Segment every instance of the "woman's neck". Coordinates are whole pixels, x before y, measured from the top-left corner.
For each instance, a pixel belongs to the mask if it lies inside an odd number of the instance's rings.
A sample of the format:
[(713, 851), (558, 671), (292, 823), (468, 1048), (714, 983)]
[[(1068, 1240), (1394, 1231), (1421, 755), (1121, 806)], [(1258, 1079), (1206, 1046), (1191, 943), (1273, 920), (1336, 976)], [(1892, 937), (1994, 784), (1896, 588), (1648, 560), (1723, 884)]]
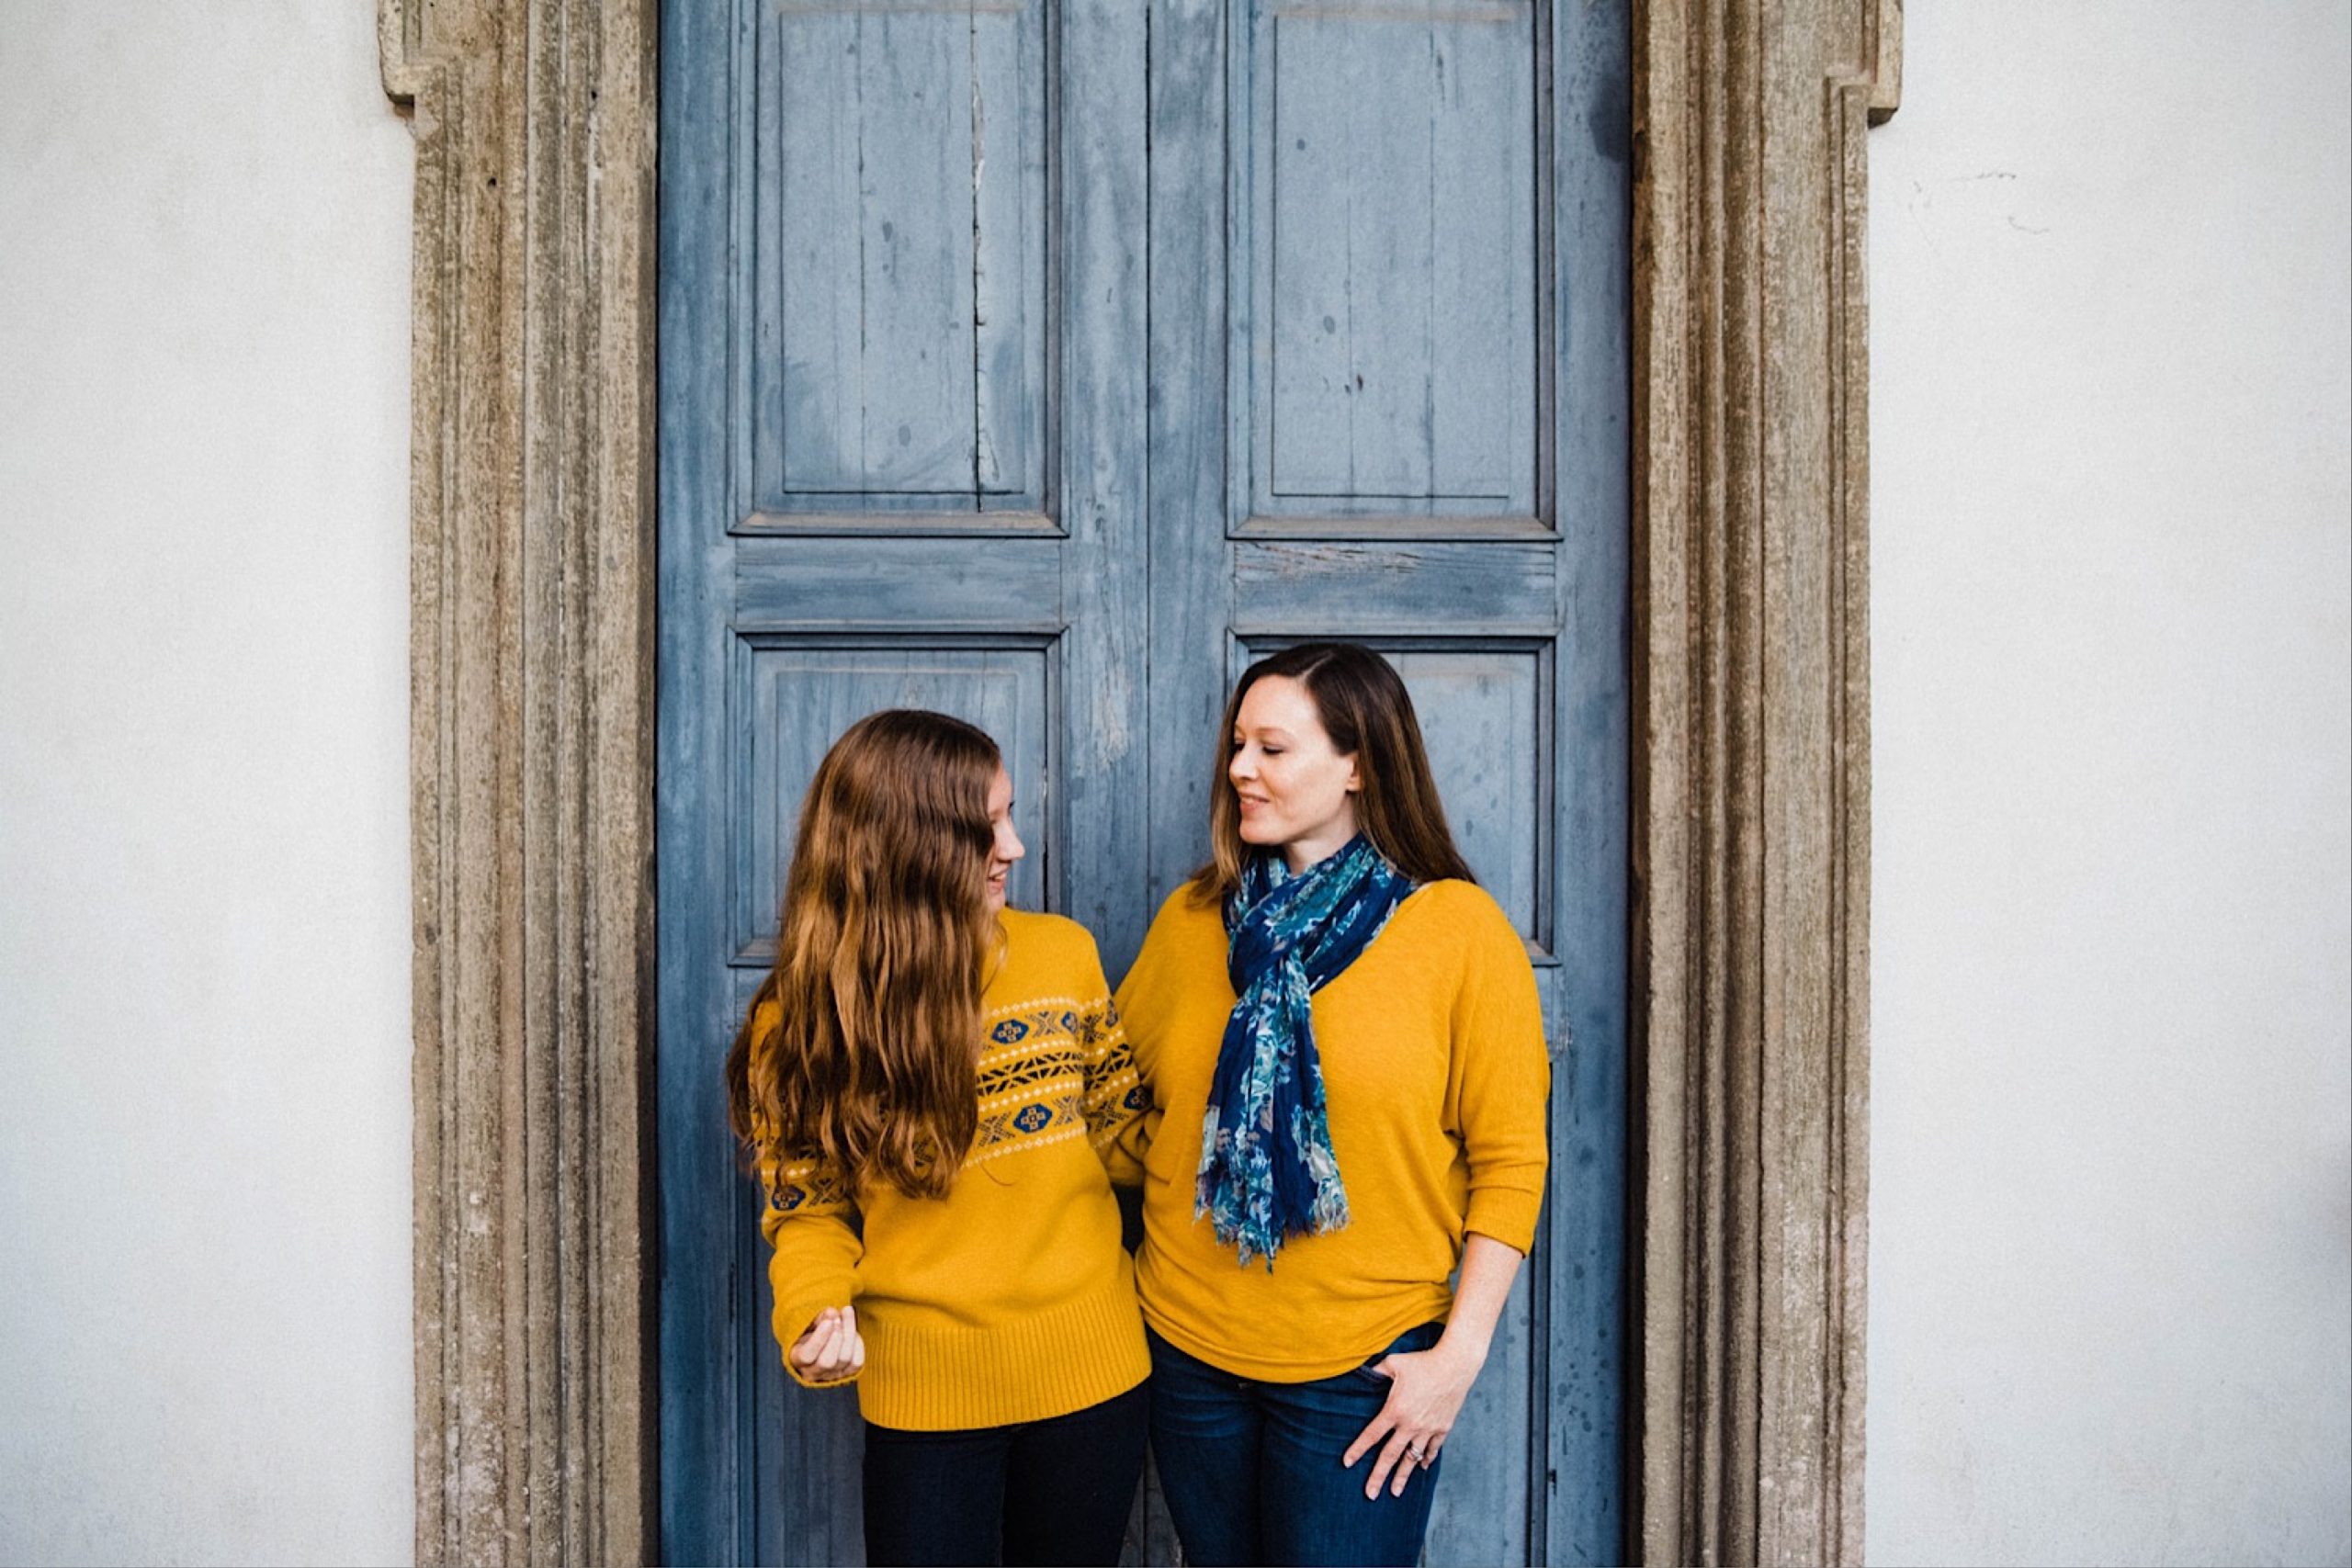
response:
[(1327, 833), (1293, 840), (1280, 847), (1288, 869), (1293, 875), (1300, 874), (1340, 851), (1356, 836), (1355, 825), (1351, 823)]

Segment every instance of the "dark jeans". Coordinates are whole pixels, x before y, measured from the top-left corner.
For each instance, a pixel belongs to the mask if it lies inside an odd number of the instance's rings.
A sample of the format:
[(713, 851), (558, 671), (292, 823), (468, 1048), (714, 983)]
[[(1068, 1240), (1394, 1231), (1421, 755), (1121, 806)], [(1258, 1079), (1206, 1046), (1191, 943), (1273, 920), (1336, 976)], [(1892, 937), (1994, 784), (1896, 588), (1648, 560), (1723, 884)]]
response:
[(992, 1427), (933, 1432), (902, 1431), (866, 1424), (863, 1489), (867, 1560), (872, 1564), (1105, 1564), (1117, 1562), (1143, 1463), (1149, 1398), (1147, 1383), (1105, 1402), (1056, 1418)]
[(1426, 1349), (1442, 1337), (1442, 1324), (1427, 1324), (1408, 1331), (1362, 1367), (1313, 1382), (1283, 1384), (1241, 1377), (1203, 1362), (1152, 1334), (1151, 1440), (1160, 1484), (1188, 1564), (1411, 1565), (1419, 1560), (1441, 1459), (1426, 1470), (1415, 1469), (1402, 1497), (1384, 1486), (1376, 1498), (1367, 1500), (1363, 1490), (1380, 1450), (1377, 1446), (1346, 1470), (1340, 1457), (1385, 1404), (1390, 1382), (1367, 1369), (1387, 1353)]

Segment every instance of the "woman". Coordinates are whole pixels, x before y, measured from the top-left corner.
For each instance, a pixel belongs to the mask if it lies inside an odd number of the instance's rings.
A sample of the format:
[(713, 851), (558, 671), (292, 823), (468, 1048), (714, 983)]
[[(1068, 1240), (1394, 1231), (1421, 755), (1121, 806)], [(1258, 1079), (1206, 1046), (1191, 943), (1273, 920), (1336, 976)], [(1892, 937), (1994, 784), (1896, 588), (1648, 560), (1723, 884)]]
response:
[(1212, 861), (1161, 908), (1118, 999), (1160, 1122), (1147, 1156), (1139, 1280), (1153, 1359), (1152, 1447), (1168, 1505), (1189, 1563), (1413, 1563), (1419, 1557), (1440, 1458), (1532, 1236), (1544, 1187), (1548, 1059), (1533, 976), (1516, 930), (1474, 880), (1452, 841), (1404, 683), (1382, 658), (1356, 645), (1313, 642), (1265, 658), (1246, 671), (1224, 714), (1229, 749), (1212, 794)]
[(757, 994), (727, 1062), (731, 1124), (753, 1152), (769, 1198), (763, 1230), (773, 1246), (774, 1326), (791, 1376), (812, 1388), (855, 1382), (866, 1427), (863, 1499), (868, 1557), (875, 1563), (1070, 1563), (1115, 1562), (1142, 1463), (1148, 1360), (1109, 1172), (1140, 1179), (1131, 1145), (1146, 1104), (1090, 935), (1073, 921), (1005, 908), (1006, 874), (1025, 852), (1012, 822), (1012, 790), (994, 743), (978, 728), (937, 713), (888, 710), (853, 725), (823, 760), (806, 795), (782, 907), (777, 963)]

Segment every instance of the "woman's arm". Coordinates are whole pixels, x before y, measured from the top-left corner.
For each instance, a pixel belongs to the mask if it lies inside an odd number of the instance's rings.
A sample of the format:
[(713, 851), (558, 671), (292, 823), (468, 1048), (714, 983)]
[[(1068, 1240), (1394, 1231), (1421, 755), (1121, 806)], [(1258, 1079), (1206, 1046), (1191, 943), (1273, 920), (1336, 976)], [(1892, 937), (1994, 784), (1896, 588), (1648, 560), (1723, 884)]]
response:
[(1382, 1412), (1362, 1432), (1343, 1455), (1343, 1466), (1349, 1468), (1377, 1444), (1381, 1450), (1367, 1480), (1366, 1495), (1373, 1498), (1393, 1472), (1392, 1491), (1402, 1495), (1414, 1465), (1431, 1463), (1442, 1447), (1482, 1367), (1522, 1257), (1516, 1248), (1481, 1233), (1467, 1234), (1454, 1303), (1440, 1342), (1427, 1351), (1400, 1353), (1385, 1358), (1371, 1369), (1392, 1381)]
[(1532, 1245), (1546, 1184), (1549, 1056), (1537, 987), (1518, 932), (1490, 898), (1476, 894), (1467, 914), (1476, 922), (1453, 1006), (1449, 1132), (1459, 1140), (1469, 1175), (1464, 1247), (1454, 1302), (1443, 1337), (1430, 1351), (1384, 1359), (1394, 1382), (1384, 1410), (1346, 1452), (1349, 1465), (1389, 1434), (1368, 1481), (1369, 1496), (1394, 1472), (1393, 1489), (1401, 1495), (1411, 1472), (1398, 1464), (1400, 1456), (1426, 1465), (1441, 1450), (1484, 1361), (1522, 1256)]

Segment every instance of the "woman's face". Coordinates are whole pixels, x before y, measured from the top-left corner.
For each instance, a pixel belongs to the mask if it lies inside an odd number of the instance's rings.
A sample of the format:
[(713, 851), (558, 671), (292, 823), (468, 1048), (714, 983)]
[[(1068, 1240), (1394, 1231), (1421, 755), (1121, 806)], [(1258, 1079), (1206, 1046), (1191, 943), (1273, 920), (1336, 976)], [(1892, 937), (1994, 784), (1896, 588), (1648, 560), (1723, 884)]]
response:
[(1025, 855), (1025, 848), (1012, 822), (1013, 787), (1007, 773), (1000, 764), (988, 789), (987, 806), (994, 837), (989, 854), (985, 907), (991, 915), (1005, 908), (1008, 874), (1012, 865)]
[(1268, 674), (1249, 687), (1238, 710), (1227, 772), (1239, 804), (1239, 833), (1243, 841), (1257, 847), (1281, 846), (1293, 871), (1300, 871), (1341, 849), (1357, 831), (1355, 792), (1360, 788), (1355, 757), (1337, 752), (1306, 687), (1292, 677)]

